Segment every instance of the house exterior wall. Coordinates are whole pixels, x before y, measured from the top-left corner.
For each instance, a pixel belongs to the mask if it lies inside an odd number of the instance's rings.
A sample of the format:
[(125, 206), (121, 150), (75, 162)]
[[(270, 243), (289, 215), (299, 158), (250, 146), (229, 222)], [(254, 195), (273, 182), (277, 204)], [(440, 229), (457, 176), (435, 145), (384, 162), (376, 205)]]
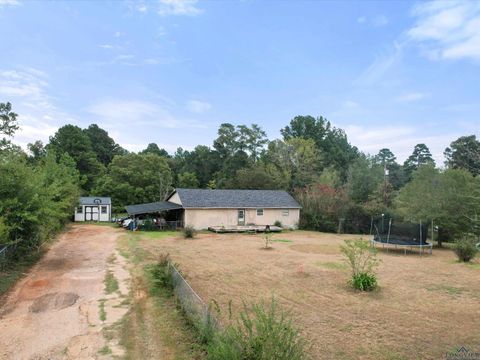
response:
[[(94, 207), (98, 207), (99, 221), (103, 222), (107, 222), (111, 221), (111, 206), (110, 204), (106, 205), (100, 205), (93, 204), (91, 205), (80, 205), (75, 208), (74, 213), (74, 221), (77, 222), (81, 222), (85, 221), (86, 208), (89, 207), (93, 206)], [(107, 212), (106, 214), (102, 214), (101, 209), (102, 206), (106, 206), (107, 208)], [(81, 206), (83, 212), (78, 212), (78, 210)]]
[[(192, 226), (196, 229), (206, 229), (211, 226), (238, 226), (238, 209), (185, 209), (184, 217), (185, 226)], [(245, 224), (266, 225), (273, 225), (277, 220), (281, 222), (284, 227), (295, 228), (298, 226), (300, 211), (299, 209), (263, 209), (263, 215), (257, 215), (257, 209), (245, 209)], [(288, 215), (284, 214), (284, 210), (288, 210)]]

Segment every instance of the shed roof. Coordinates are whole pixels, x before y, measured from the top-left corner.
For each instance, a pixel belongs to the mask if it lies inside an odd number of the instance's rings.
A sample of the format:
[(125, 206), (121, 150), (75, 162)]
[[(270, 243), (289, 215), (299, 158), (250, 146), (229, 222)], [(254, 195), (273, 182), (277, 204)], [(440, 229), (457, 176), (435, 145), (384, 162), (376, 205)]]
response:
[(125, 206), (126, 211), (130, 215), (146, 214), (179, 209), (183, 209), (181, 205), (176, 204), (166, 201), (162, 201), (160, 202), (155, 202), (151, 203), (139, 204)]
[(79, 201), (80, 205), (100, 205), (98, 204), (106, 205), (110, 205), (111, 203), (111, 198), (109, 197), (97, 197), (92, 196), (88, 197), (80, 197)]
[(297, 201), (289, 194), (285, 191), (281, 190), (235, 190), (185, 189), (181, 188), (175, 190), (167, 199), (171, 198), (175, 192), (179, 195), (183, 208), (291, 208), (301, 208)]

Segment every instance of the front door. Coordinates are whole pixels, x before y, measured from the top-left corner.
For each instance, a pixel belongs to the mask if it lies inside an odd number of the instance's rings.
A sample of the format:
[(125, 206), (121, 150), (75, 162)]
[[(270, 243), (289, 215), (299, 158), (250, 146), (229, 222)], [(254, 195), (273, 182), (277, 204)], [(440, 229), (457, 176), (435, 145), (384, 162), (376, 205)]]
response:
[(238, 212), (238, 225), (245, 225), (245, 210), (243, 209), (239, 209)]
[(97, 206), (86, 206), (85, 209), (85, 221), (99, 221), (99, 207)]

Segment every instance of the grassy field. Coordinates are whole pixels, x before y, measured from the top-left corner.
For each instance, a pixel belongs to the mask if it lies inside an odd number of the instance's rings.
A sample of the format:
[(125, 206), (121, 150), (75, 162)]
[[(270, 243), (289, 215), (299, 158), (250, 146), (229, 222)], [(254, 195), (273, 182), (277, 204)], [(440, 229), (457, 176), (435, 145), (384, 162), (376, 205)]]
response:
[(348, 287), (349, 270), (343, 261), (339, 249), (344, 239), (357, 237), (352, 235), (339, 235), (297, 231), (273, 235), (273, 251), (262, 250), (262, 235), (212, 234), (201, 233), (194, 239), (184, 240), (180, 233), (131, 233), (125, 241), (130, 247), (134, 263), (154, 262), (160, 253), (168, 253), (178, 263), (193, 287), (206, 302), (214, 299), (225, 310), (232, 300), (234, 314), (239, 310), (243, 301), (251, 302), (270, 298), (273, 294), (284, 308), (291, 310), (296, 323), (310, 344), (309, 351), (315, 359), (442, 359), (445, 353), (464, 345), (479, 352), (480, 337), (478, 321), (480, 317), (480, 267), (478, 263), (468, 265), (456, 262), (452, 251), (434, 249), (433, 256), (413, 254), (403, 255), (403, 252), (380, 252), (381, 265), (378, 270), (380, 289), (371, 293), (357, 293)]

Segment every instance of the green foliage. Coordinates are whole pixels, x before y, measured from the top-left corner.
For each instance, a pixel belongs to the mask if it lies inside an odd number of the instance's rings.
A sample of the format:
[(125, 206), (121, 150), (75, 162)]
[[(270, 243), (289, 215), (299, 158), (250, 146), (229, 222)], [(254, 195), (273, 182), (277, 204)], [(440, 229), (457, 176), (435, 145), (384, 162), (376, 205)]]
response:
[(283, 226), (281, 222), (282, 221), (277, 220), (274, 222), (274, 226), (276, 226), (282, 228)]
[(370, 291), (374, 290), (377, 286), (377, 280), (375, 274), (369, 273), (360, 273), (352, 276), (351, 283), (354, 288), (361, 291)]
[(410, 178), (411, 174), (421, 166), (423, 165), (427, 165), (435, 167), (435, 163), (433, 159), (429, 149), (425, 144), (422, 143), (415, 145), (414, 149), (412, 153), (405, 161), (403, 166), (406, 174), (407, 178)]
[(107, 173), (98, 181), (96, 186), (92, 192), (99, 196), (112, 196), (112, 201), (114, 206), (119, 209), (128, 204), (132, 204), (145, 203), (157, 201), (163, 201), (166, 196), (171, 190), (172, 178), (172, 173), (165, 158), (150, 153), (141, 155), (132, 153), (125, 155), (116, 155), (107, 169)]
[(97, 160), (97, 155), (93, 150), (92, 144), (90, 138), (82, 129), (77, 126), (71, 125), (66, 125), (58, 129), (54, 136), (50, 137), (50, 141), (47, 147), (47, 151), (53, 151), (59, 156), (67, 154), (75, 161), (76, 167), (82, 177), (82, 189), (89, 191), (93, 186), (95, 181), (104, 171), (104, 166)]
[(153, 154), (167, 158), (171, 157), (165, 149), (158, 148), (160, 147), (155, 143), (150, 143), (146, 146), (148, 147), (139, 153), (142, 154), (146, 154), (150, 153)]
[[(17, 121), (17, 114), (12, 111), (12, 107), (11, 103), (7, 102), (8, 103), (0, 103), (0, 133), (8, 137), (12, 137), (16, 131), (19, 127)], [(10, 144), (10, 141), (5, 137), (0, 139), (0, 151), (7, 148)]]
[(294, 195), (302, 207), (299, 227), (303, 229), (308, 229), (322, 231), (336, 232), (339, 220), (343, 215), (349, 206), (346, 192), (342, 189), (335, 189), (326, 185), (318, 184), (314, 184), (295, 190)]
[(0, 212), (1, 234), (3, 238), (0, 242), (7, 242), (19, 239), (24, 239), (33, 246), (37, 246), (60, 230), (72, 215), (72, 210), (78, 199), (79, 193), (79, 175), (71, 158), (67, 155), (60, 156), (57, 161), (57, 156), (52, 152), (36, 164), (29, 164), (24, 156), (12, 154), (6, 154), (0, 155)]
[(237, 189), (280, 189), (285, 188), (286, 185), (284, 179), (276, 168), (267, 166), (260, 162), (258, 162), (250, 167), (237, 170), (235, 177), (226, 181), (224, 188)]
[(307, 358), (305, 349), (307, 345), (294, 326), (290, 315), (281, 310), (273, 297), (271, 302), (268, 306), (262, 303), (253, 305), (250, 307), (245, 304), (238, 323), (227, 328), (224, 333), (219, 333), (207, 347), (208, 354), (207, 358), (211, 360), (242, 360), (246, 359), (253, 360), (299, 360)]
[(194, 238), (196, 234), (196, 231), (194, 227), (192, 226), (185, 226), (183, 230), (183, 234), (184, 238)]
[(463, 136), (452, 142), (449, 147), (447, 147), (444, 153), (446, 160), (446, 164), (449, 168), (456, 169), (464, 169), (470, 172), (475, 176), (480, 174), (480, 140), (479, 142), (474, 134), (470, 136)]
[(112, 160), (115, 155), (121, 155), (126, 153), (126, 150), (120, 147), (108, 134), (109, 133), (95, 124), (91, 124), (88, 128), (83, 130), (90, 140), (93, 152), (96, 154), (97, 160), (105, 166), (107, 166)]
[(323, 165), (327, 167), (332, 166), (336, 169), (342, 172), (342, 179), (346, 176), (345, 171), (350, 163), (358, 156), (358, 149), (348, 143), (347, 136), (343, 130), (333, 127), (329, 121), (321, 116), (316, 118), (309, 116), (297, 116), (289, 122), (291, 123), (280, 131), (285, 141), (294, 138), (312, 139), (318, 151), (324, 156), (323, 161)]
[(356, 240), (345, 240), (345, 244), (341, 246), (341, 251), (345, 257), (347, 262), (350, 266), (352, 273), (351, 285), (358, 290), (367, 291), (373, 290), (377, 285), (375, 273), (375, 268), (379, 265), (379, 261), (376, 256), (376, 249), (370, 246), (369, 242), (362, 239), (358, 239)]
[(193, 172), (185, 172), (178, 175), (177, 187), (182, 188), (189, 188), (194, 189), (199, 187), (199, 183), (197, 179), (196, 174)]
[(475, 258), (479, 251), (480, 250), (476, 247), (475, 240), (472, 239), (468, 237), (464, 237), (463, 239), (457, 241), (454, 247), (454, 250), (459, 260), (459, 261), (466, 262), (470, 262), (471, 260)]
[(153, 294), (163, 289), (169, 291), (169, 292), (173, 291), (173, 279), (172, 274), (170, 268), (170, 258), (169, 254), (160, 254), (159, 258), (155, 264), (147, 265), (145, 269), (149, 277), (151, 285), (150, 289)]

